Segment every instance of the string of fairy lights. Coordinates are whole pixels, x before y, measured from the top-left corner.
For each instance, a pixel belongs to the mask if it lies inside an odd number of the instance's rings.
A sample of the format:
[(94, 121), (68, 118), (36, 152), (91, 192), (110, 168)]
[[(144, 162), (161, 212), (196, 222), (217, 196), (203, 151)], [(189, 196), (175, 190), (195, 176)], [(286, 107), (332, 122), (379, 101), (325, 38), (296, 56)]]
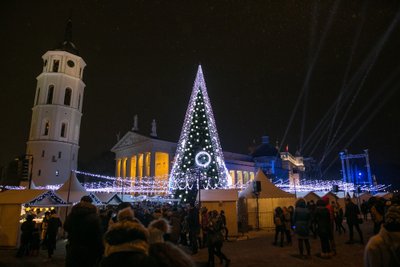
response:
[[(169, 194), (170, 190), (192, 190), (196, 184), (197, 178), (189, 175), (186, 176), (184, 185), (181, 181), (174, 183), (170, 183), (169, 175), (165, 175), (156, 177), (116, 177), (80, 171), (75, 171), (76, 173), (84, 176), (104, 180), (83, 183), (84, 188), (89, 192), (108, 192), (139, 195), (165, 195)], [(387, 190), (391, 185), (380, 184), (372, 185), (356, 185), (352, 183), (347, 183), (340, 180), (300, 180), (298, 184), (292, 184), (287, 180), (280, 180), (274, 184), (281, 189), (288, 192), (325, 192), (332, 191), (333, 186), (337, 186), (339, 191), (348, 192), (352, 192), (359, 189), (362, 192), (368, 192), (373, 191), (382, 192)], [(244, 183), (240, 181), (225, 188), (228, 189), (234, 189), (243, 190), (249, 186), (252, 186), (252, 179)], [(62, 186), (62, 184), (40, 187), (36, 186), (36, 189), (41, 189), (56, 190)], [(209, 187), (210, 183), (206, 183), (205, 190), (211, 190), (218, 189), (217, 185)], [(25, 189), (25, 187), (7, 186), (6, 189)], [(210, 180), (211, 178), (201, 178)]]

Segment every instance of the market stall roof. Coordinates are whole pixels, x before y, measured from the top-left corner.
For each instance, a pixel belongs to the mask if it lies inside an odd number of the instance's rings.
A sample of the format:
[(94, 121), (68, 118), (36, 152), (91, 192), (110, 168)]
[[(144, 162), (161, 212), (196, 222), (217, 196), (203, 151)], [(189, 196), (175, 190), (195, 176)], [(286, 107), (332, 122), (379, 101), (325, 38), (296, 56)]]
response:
[(111, 204), (116, 205), (122, 202), (122, 201), (119, 196), (115, 193), (109, 192), (95, 192), (94, 195), (104, 204)]
[(52, 191), (44, 189), (26, 189), (24, 190), (8, 190), (0, 193), (0, 204), (16, 204), (21, 205), (23, 204), (33, 206), (31, 205), (39, 206), (60, 205), (67, 204)]
[[(279, 188), (272, 183), (263, 172), (260, 168), (255, 175), (254, 181), (259, 181), (261, 184), (261, 191), (258, 197), (261, 198), (295, 198), (295, 195), (287, 192)], [(253, 185), (252, 183), (248, 183), (247, 187), (242, 191), (239, 193), (239, 197), (252, 198), (256, 198), (255, 194), (253, 192)]]
[[(200, 195), (200, 201), (205, 201), (209, 202), (218, 201), (237, 201), (238, 199), (238, 189), (216, 189), (212, 190), (201, 190)], [(199, 195), (197, 195), (197, 200), (199, 200)]]
[(92, 193), (88, 192), (87, 192), (85, 188), (81, 185), (76, 176), (76, 173), (72, 170), (69, 178), (59, 189), (55, 191), (56, 194), (62, 198), (65, 202), (70, 203), (75, 203), (80, 202), (80, 201), (83, 196), (88, 195), (93, 199), (93, 204), (98, 205), (104, 204)]
[(0, 204), (23, 204), (28, 203), (35, 200), (35, 199), (48, 192), (49, 190), (44, 189), (40, 190), (36, 189), (26, 189), (24, 190), (8, 190), (0, 193)]
[[(298, 199), (299, 198), (303, 198), (307, 201), (312, 199), (319, 199), (324, 195), (318, 194), (318, 192), (313, 191), (309, 191), (307, 192), (297, 192), (296, 194)], [(324, 194), (325, 196), (325, 191)]]

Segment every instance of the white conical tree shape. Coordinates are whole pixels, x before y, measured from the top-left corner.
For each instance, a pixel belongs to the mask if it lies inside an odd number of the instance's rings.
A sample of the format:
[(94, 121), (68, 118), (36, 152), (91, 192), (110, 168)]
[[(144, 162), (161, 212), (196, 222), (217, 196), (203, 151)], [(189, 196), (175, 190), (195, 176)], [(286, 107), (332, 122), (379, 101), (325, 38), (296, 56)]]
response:
[(183, 126), (178, 144), (170, 177), (170, 191), (187, 191), (193, 188), (197, 188), (198, 178), (199, 178), (199, 187), (211, 189), (228, 187), (228, 172), (225, 163), (209, 98), (201, 66), (199, 65)]

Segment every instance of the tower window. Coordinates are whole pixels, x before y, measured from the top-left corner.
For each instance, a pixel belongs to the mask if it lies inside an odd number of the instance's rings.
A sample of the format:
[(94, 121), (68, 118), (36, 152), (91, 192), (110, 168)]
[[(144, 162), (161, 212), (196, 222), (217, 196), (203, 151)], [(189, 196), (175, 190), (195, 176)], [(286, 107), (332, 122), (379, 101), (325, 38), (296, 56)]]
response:
[(38, 176), (42, 175), (41, 174), (41, 170), (39, 168), (38, 172)]
[(48, 136), (49, 132), (49, 128), (50, 124), (49, 126), (49, 121), (47, 121), (45, 122), (44, 131), (44, 136)]
[(59, 62), (61, 61), (57, 60), (54, 60), (53, 63), (53, 67), (52, 71), (54, 72), (58, 72), (59, 66)]
[(58, 153), (58, 157), (60, 160), (62, 153), (60, 150)]
[(65, 90), (64, 101), (64, 105), (70, 106), (71, 100), (72, 91), (71, 88), (66, 88)]
[(67, 126), (66, 123), (62, 123), (61, 129), (61, 133), (60, 136), (64, 138), (66, 137), (66, 130)]
[(59, 176), (59, 170), (56, 170), (56, 176)]
[(45, 60), (44, 63), (44, 67), (48, 66), (47, 65), (47, 60)]
[(39, 102), (40, 92), (40, 88), (38, 88), (37, 93), (36, 100), (36, 104), (37, 106)]
[(46, 104), (52, 104), (53, 97), (54, 91), (54, 86), (52, 85), (50, 85), (48, 89), (47, 99)]
[(41, 156), (44, 157), (45, 155), (45, 150), (42, 150), (42, 152)]

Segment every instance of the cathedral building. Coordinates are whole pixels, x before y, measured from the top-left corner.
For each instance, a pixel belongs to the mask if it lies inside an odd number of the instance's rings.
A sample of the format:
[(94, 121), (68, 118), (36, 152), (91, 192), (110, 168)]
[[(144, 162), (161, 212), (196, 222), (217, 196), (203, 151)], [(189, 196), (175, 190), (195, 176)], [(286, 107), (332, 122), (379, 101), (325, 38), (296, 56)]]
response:
[(36, 92), (32, 109), (32, 117), (29, 137), (27, 144), (26, 156), (30, 161), (30, 179), (29, 186), (33, 183), (40, 186), (47, 185), (61, 184), (65, 182), (69, 176), (71, 171), (77, 169), (80, 127), (81, 121), (84, 91), (85, 85), (83, 81), (83, 72), (86, 65), (85, 61), (80, 57), (77, 49), (72, 40), (72, 24), (70, 19), (66, 28), (64, 41), (56, 48), (48, 51), (42, 56), (43, 62), (43, 69), (37, 78)]

